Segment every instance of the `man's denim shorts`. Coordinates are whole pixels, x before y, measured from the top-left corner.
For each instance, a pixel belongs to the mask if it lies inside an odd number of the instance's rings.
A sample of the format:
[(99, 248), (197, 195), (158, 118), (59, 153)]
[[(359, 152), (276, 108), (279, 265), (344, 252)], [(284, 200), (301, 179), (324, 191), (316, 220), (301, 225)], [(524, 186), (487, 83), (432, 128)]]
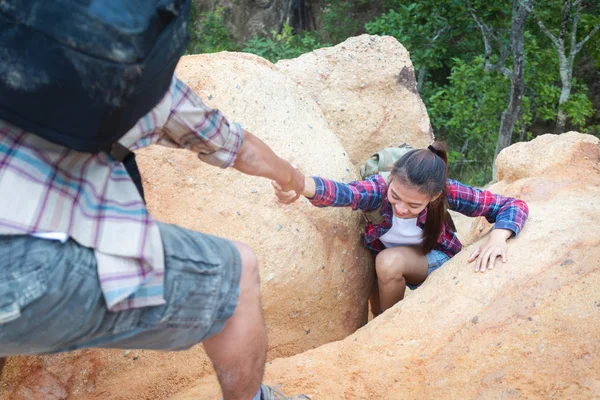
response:
[[(451, 258), (443, 252), (438, 250), (432, 250), (426, 255), (428, 263), (428, 276), (434, 271), (442, 266), (446, 262)], [(415, 285), (407, 284), (407, 286), (412, 290), (417, 288), (423, 283)]]
[(65, 243), (23, 235), (15, 236), (0, 236), (0, 357), (22, 354), (39, 354), (66, 351), (89, 347), (134, 349), (177, 350), (186, 349), (221, 331), (226, 320), (232, 316), (238, 302), (241, 271), (241, 257), (235, 245), (228, 240), (184, 229), (173, 225), (159, 224), (165, 253), (165, 305), (115, 312), (107, 311), (98, 278), (96, 260), (93, 250), (79, 245), (71, 239)]

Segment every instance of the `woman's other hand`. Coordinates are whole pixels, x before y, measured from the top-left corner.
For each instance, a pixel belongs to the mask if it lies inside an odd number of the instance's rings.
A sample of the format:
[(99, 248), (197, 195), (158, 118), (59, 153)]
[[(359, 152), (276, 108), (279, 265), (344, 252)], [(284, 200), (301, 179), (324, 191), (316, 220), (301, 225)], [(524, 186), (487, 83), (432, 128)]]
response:
[(482, 246), (477, 248), (471, 255), (468, 260), (469, 263), (476, 261), (474, 272), (485, 272), (486, 270), (490, 270), (494, 268), (497, 258), (501, 258), (503, 263), (506, 263), (507, 259), (507, 240), (512, 236), (513, 232), (506, 229), (494, 229), (491, 233), (486, 243)]

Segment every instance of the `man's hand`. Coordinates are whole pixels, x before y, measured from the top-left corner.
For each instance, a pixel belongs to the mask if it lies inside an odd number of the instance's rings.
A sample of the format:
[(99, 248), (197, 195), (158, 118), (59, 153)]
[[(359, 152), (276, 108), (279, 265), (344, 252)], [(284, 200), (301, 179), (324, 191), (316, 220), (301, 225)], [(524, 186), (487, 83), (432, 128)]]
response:
[(471, 255), (468, 260), (469, 263), (476, 260), (475, 268), (475, 272), (485, 272), (487, 268), (490, 270), (494, 268), (497, 257), (501, 257), (504, 264), (507, 260), (506, 251), (507, 253), (507, 245), (506, 241), (512, 236), (512, 231), (504, 229), (495, 229), (490, 233), (490, 237), (483, 247), (478, 247)]
[(296, 166), (292, 165), (294, 170), (291, 179), (287, 182), (282, 182), (272, 181), (278, 201), (284, 204), (289, 204), (297, 200), (304, 191), (305, 187), (305, 176), (298, 170)]
[(310, 177), (306, 177), (302, 175), (303, 179), (302, 190), (296, 189), (287, 190), (278, 183), (272, 180), (272, 184), (279, 202), (283, 204), (290, 204), (297, 200), (300, 195), (310, 198), (314, 197), (316, 189), (315, 181)]

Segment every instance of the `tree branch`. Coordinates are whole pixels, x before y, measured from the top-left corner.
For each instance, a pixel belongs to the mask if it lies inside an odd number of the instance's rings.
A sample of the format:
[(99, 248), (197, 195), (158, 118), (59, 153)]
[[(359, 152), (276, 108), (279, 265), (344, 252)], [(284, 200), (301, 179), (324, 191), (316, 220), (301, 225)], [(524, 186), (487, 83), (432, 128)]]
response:
[(472, 7), (469, 0), (467, 0), (467, 5), (468, 9), (481, 31), (484, 42), (485, 54), (485, 61), (484, 68), (488, 71), (491, 67), (491, 63), (490, 65), (489, 58), (491, 57), (492, 51), (490, 36), (491, 36), (491, 29), (481, 20), (479, 18)]
[(568, 24), (572, 5), (570, 0), (565, 0), (564, 5), (563, 14), (561, 22), (561, 26), (559, 36), (559, 40), (564, 43), (564, 41)]
[(445, 32), (448, 28), (448, 26), (445, 26), (437, 31), (434, 37), (430, 40), (430, 44), (432, 44), (438, 39), (441, 34)]
[[(512, 75), (512, 71), (504, 66), (510, 52), (505, 47), (500, 39), (494, 34), (493, 30), (478, 17), (474, 9), (472, 8), (469, 0), (467, 0), (468, 9), (481, 31), (484, 42), (485, 52), (485, 58), (484, 69), (487, 71), (498, 71), (511, 80)], [(492, 53), (492, 41), (496, 42), (500, 52), (499, 61), (493, 65), (490, 61)]]
[(577, 30), (581, 12), (581, 3), (579, 3), (577, 7), (573, 22), (571, 34), (570, 57), (574, 58), (577, 52), (578, 52), (577, 47)]
[(581, 49), (582, 49), (585, 44), (594, 34), (600, 30), (600, 24), (598, 24), (592, 29), (584, 39), (577, 44), (576, 49), (578, 53)]
[(554, 36), (544, 24), (535, 12), (533, 8), (529, 7), (526, 6), (521, 0), (521, 5), (525, 7), (529, 11), (540, 28), (546, 35), (554, 44), (557, 48), (560, 48), (561, 44), (556, 36)]

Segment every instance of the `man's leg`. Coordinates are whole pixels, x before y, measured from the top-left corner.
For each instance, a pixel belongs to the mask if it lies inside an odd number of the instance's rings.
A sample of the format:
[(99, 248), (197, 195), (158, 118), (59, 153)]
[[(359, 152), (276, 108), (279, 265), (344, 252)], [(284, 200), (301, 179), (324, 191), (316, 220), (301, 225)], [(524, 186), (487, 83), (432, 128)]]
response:
[(238, 304), (232, 317), (226, 322), (223, 330), (216, 335), (207, 339), (203, 343), (204, 347), (213, 364), (218, 376), (225, 400), (238, 400), (252, 399), (258, 391), (264, 372), (267, 347), (267, 340), (260, 300), (260, 287), (257, 257), (249, 247), (240, 243), (235, 243), (240, 253), (242, 261), (242, 271)]

